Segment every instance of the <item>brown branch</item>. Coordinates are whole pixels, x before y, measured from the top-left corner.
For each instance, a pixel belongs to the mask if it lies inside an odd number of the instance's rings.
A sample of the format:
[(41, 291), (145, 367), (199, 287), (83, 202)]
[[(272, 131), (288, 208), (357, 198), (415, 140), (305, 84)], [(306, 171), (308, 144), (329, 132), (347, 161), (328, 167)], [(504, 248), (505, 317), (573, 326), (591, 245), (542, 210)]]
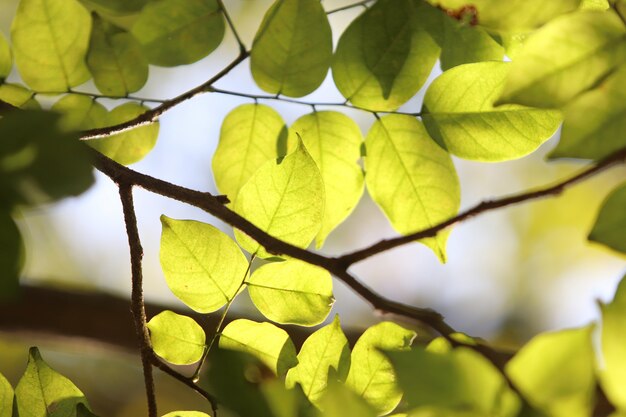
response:
[(588, 168), (577, 174), (556, 184), (494, 200), (484, 201), (465, 211), (432, 227), (403, 236), (380, 241), (368, 247), (341, 256), (335, 259), (346, 268), (353, 264), (396, 247), (418, 240), (436, 236), (441, 230), (481, 214), (498, 209), (528, 201), (545, 197), (559, 195), (569, 187), (593, 176), (615, 165), (626, 162), (626, 148), (617, 151)]
[(243, 49), (234, 60), (214, 76), (204, 83), (189, 90), (172, 99), (164, 101), (163, 103), (156, 107), (143, 113), (131, 120), (120, 124), (84, 131), (81, 133), (81, 140), (87, 140), (111, 136), (111, 135), (127, 131), (145, 125), (152, 124), (164, 113), (183, 102), (207, 91), (207, 88), (225, 76), (248, 57), (249, 53)]
[(119, 193), (123, 208), (124, 219), (129, 243), (131, 261), (132, 281), (131, 307), (136, 333), (139, 339), (141, 356), (148, 406), (148, 413), (149, 417), (157, 417), (157, 406), (151, 360), (152, 351), (150, 339), (146, 325), (146, 315), (143, 294), (143, 284), (142, 265), (143, 249), (141, 245), (137, 224), (133, 201), (132, 188), (132, 184), (128, 183), (119, 183)]

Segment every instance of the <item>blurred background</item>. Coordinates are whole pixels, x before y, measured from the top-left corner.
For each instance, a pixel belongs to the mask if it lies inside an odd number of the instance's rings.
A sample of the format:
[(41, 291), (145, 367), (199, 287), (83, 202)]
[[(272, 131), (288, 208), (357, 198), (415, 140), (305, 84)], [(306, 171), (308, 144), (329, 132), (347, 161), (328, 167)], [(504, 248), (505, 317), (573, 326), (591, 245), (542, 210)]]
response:
[[(453, 328), (509, 346), (519, 345), (540, 331), (582, 325), (598, 317), (597, 300), (608, 300), (626, 269), (626, 258), (585, 240), (601, 203), (613, 186), (626, 177), (625, 167), (610, 170), (566, 192), (560, 197), (537, 201), (486, 214), (454, 227), (448, 242), (448, 262), (441, 265), (432, 252), (418, 243), (407, 245), (355, 264), (352, 271), (367, 285), (388, 298), (441, 311)], [(130, 266), (125, 229), (116, 186), (106, 176), (96, 173), (96, 184), (82, 196), (22, 213), (19, 222), (27, 247), (24, 283), (99, 291), (127, 298), (130, 293)], [(5, 333), (0, 328), (0, 370), (15, 385), (25, 366), (28, 346), (39, 345), (46, 361), (73, 380), (87, 395), (96, 410), (103, 416), (136, 416), (143, 409), (145, 401), (138, 357), (131, 353), (84, 341), (52, 340), (36, 335)], [(151, 154), (131, 168), (189, 188), (216, 192), (211, 172), (211, 159), (217, 143), (221, 121), (233, 108), (250, 100), (215, 94), (204, 94), (178, 106), (161, 117), (159, 141)], [(582, 162), (545, 162), (545, 156), (558, 140), (558, 134), (532, 155), (515, 161), (493, 164), (454, 160), (461, 182), (463, 209), (483, 200), (547, 184), (566, 177), (583, 168)], [(200, 210), (138, 189), (134, 195), (144, 252), (145, 293), (147, 300), (184, 308), (167, 288), (159, 264), (160, 214), (179, 219), (194, 219), (214, 224), (230, 234), (231, 229)], [(169, 68), (151, 67), (149, 83), (135, 95), (160, 99), (171, 98), (207, 80), (238, 53), (233, 35), (227, 31), (225, 41), (208, 57), (187, 67)], [(336, 255), (397, 235), (366, 192), (352, 216), (332, 233), (321, 252)], [(382, 319), (367, 304), (337, 281), (333, 314), (339, 313), (344, 327), (359, 330)], [(225, 0), (227, 8), (248, 48), (271, 0)], [(203, 410), (207, 407), (190, 392), (159, 373), (157, 380), (160, 410), (164, 411), (185, 407)], [(252, 81), (248, 60), (216, 85), (221, 88), (262, 94)], [(264, 102), (278, 110), (288, 125), (309, 111), (310, 107), (272, 101)], [(335, 42), (352, 19), (364, 9), (356, 8), (329, 15)], [(309, 101), (342, 101), (329, 75), (320, 89), (303, 99)], [(17, 0), (0, 0), (0, 30), (8, 37)], [(337, 107), (356, 120), (365, 135), (375, 118), (370, 114)], [(236, 301), (233, 312), (252, 317), (254, 308), (244, 295)], [(420, 110), (423, 91), (400, 110), (416, 112)], [(350, 0), (323, 0), (327, 11), (354, 2)], [(77, 88), (81, 91), (97, 92), (92, 82)], [(104, 99), (99, 101), (109, 108), (120, 103)], [(38, 96), (41, 103), (52, 103), (54, 99)], [(19, 75), (15, 71), (8, 81), (19, 82)], [(441, 72), (436, 66), (430, 80)]]

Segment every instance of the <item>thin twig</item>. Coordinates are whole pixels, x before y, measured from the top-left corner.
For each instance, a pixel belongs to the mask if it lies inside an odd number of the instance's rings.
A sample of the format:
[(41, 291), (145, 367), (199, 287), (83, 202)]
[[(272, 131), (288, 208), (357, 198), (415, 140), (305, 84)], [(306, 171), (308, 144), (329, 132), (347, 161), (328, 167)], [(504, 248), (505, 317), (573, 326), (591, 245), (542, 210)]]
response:
[(373, 1), (374, 0), (364, 0), (355, 3), (340, 7), (326, 12), (327, 16), (328, 15), (338, 12), (351, 9), (353, 8), (362, 6), (367, 8), (367, 4)]
[(222, 11), (227, 23), (231, 30), (235, 38), (239, 48), (241, 54), (246, 53), (246, 47), (241, 38), (222, 0), (217, 0), (220, 8)]
[(142, 285), (143, 278), (142, 273), (142, 264), (143, 250), (141, 244), (137, 225), (137, 221), (134, 208), (132, 190), (133, 184), (126, 182), (124, 183), (119, 183), (119, 193), (123, 208), (124, 218), (128, 237), (131, 260), (132, 281), (131, 310), (133, 317), (136, 331), (140, 344), (140, 349), (148, 407), (148, 413), (149, 417), (157, 417), (157, 407), (151, 361), (152, 350), (150, 339), (146, 325), (146, 317)]
[(87, 96), (96, 99), (107, 99), (118, 100), (122, 99), (136, 101), (141, 102), (164, 103), (168, 100), (160, 99), (155, 99), (135, 96), (131, 95), (123, 96), (114, 96), (103, 94), (86, 92), (74, 90), (69, 90), (68, 94)]
[(111, 135), (127, 131), (145, 125), (154, 123), (161, 115), (185, 101), (205, 92), (211, 85), (225, 76), (247, 58), (249, 55), (247, 51), (241, 51), (239, 55), (224, 68), (219, 72), (204, 83), (189, 90), (172, 99), (167, 100), (160, 105), (139, 115), (131, 120), (120, 124), (84, 131), (81, 133), (81, 140), (87, 140), (111, 136)]
[(555, 196), (560, 194), (569, 187), (593, 176), (615, 165), (626, 162), (626, 148), (617, 151), (588, 168), (573, 176), (550, 186), (539, 188), (533, 191), (527, 191), (498, 199), (484, 201), (451, 218), (429, 228), (392, 239), (382, 240), (368, 247), (340, 256), (337, 260), (346, 267), (375, 255), (417, 240), (436, 236), (438, 232), (448, 227), (484, 213), (509, 206), (532, 200), (549, 196)]

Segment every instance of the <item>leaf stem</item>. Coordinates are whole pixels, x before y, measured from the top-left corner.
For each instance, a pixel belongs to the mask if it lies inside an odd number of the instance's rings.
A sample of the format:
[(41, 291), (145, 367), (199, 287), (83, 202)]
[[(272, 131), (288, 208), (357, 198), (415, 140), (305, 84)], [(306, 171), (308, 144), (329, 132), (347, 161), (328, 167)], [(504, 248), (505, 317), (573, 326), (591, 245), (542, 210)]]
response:
[(330, 10), (325, 13), (328, 15), (333, 14), (338, 12), (351, 9), (357, 7), (361, 6), (366, 8), (368, 7), (368, 3), (370, 3), (374, 0), (365, 0), (344, 6), (334, 9)]
[(231, 30), (235, 38), (240, 50), (240, 54), (246, 53), (246, 47), (241, 38), (222, 0), (217, 0), (219, 6), (222, 11), (227, 23)]
[(86, 96), (91, 97), (95, 99), (106, 99), (119, 100), (123, 99), (141, 102), (164, 103), (168, 100), (162, 99), (155, 99), (135, 96), (131, 95), (123, 96), (114, 96), (96, 93), (85, 92), (81, 91), (73, 90), (69, 90), (68, 93), (70, 94)]

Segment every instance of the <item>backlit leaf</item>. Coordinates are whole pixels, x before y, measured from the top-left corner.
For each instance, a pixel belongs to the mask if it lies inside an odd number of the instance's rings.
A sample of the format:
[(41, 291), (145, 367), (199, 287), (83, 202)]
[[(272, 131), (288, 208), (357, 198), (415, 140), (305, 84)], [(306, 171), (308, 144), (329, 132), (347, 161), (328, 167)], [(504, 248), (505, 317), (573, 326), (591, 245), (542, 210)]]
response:
[(256, 357), (269, 367), (276, 375), (283, 375), (291, 368), (297, 365), (296, 350), (288, 334), (283, 330), (270, 323), (260, 323), (244, 319), (238, 319), (228, 324), (221, 333), (219, 341), (220, 348), (239, 351), (246, 352)]
[[(16, 224), (4, 207), (0, 211), (0, 301), (8, 299), (14, 298), (18, 292), (19, 288), (19, 281), (20, 273), (23, 261), (23, 252), (24, 250), (22, 237)], [(2, 397), (2, 380), (0, 377), (0, 404), (3, 404)], [(0, 409), (0, 417), (4, 417), (2, 415)]]
[(148, 79), (148, 63), (137, 40), (127, 32), (114, 26), (95, 15), (93, 22), (89, 51), (87, 57), (87, 65), (94, 79), (94, 83), (101, 92), (106, 95), (123, 97), (142, 88)]
[(15, 389), (19, 417), (41, 417), (72, 416), (78, 403), (87, 404), (84, 394), (68, 379), (52, 369), (44, 362), (37, 348), (32, 347), (29, 352), (29, 358), (27, 367)]
[(73, 94), (69, 94), (64, 96), (52, 106), (52, 110), (61, 113), (62, 116), (59, 122), (61, 128), (70, 131), (76, 131), (89, 129), (106, 126), (108, 119), (108, 112), (104, 106), (91, 98), (86, 96)]
[(262, 266), (253, 273), (247, 282), (250, 296), (255, 305), (264, 316), (273, 321), (283, 324), (296, 324), (304, 326), (312, 326), (321, 323), (328, 316), (334, 301), (332, 294), (332, 279), (329, 272), (324, 269), (298, 260), (288, 260), (283, 262), (270, 263)]
[(144, 6), (148, 0), (80, 0), (84, 3), (91, 6), (95, 6), (96, 8), (104, 10), (109, 13), (117, 15), (126, 15), (136, 13), (140, 11)]
[(330, 24), (322, 6), (318, 0), (276, 0), (265, 15), (256, 35), (251, 51), (250, 62), (252, 74), (257, 85), (269, 93), (286, 95), (292, 97), (301, 97), (314, 91), (325, 80), (332, 58), (332, 40)]
[[(460, 204), (460, 184), (451, 157), (431, 139), (421, 123), (411, 116), (399, 115), (388, 115), (375, 122), (365, 139), (368, 155), (365, 162), (367, 188), (374, 201), (381, 207), (393, 226), (399, 233), (406, 234), (430, 227), (456, 214)], [(421, 241), (433, 250), (441, 260), (445, 261), (445, 246), (449, 231), (443, 231), (437, 237), (425, 239)]]
[(36, 110), (41, 108), (40, 104), (35, 100), (33, 92), (18, 84), (11, 84), (7, 83), (0, 85), (0, 100), (20, 108), (25, 109)]
[(189, 307), (201, 313), (208, 313), (217, 310), (234, 298), (247, 274), (248, 262), (239, 248), (232, 239), (212, 225), (190, 220), (176, 220), (161, 215), (162, 229), (160, 259), (165, 278), (171, 291)]
[(502, 91), (502, 87), (512, 64), (501, 62), (484, 62), (461, 65), (447, 71), (435, 80), (429, 87), (425, 97), (422, 118), (426, 128), (432, 137), (442, 146), (453, 154), (466, 159), (486, 161), (500, 161), (514, 159), (527, 155), (553, 135), (560, 123), (560, 115), (559, 111), (530, 108), (518, 105), (506, 105), (494, 107), (494, 103)]
[(4, 79), (10, 74), (12, 67), (12, 55), (10, 46), (7, 40), (2, 32), (0, 32), (0, 80)]
[(554, 0), (547, 2), (540, 0), (473, 0), (469, 2), (465, 0), (441, 0), (436, 3), (446, 8), (458, 11), (470, 4), (477, 9), (477, 23), (492, 30), (507, 32), (518, 32), (529, 31), (548, 22), (559, 15), (574, 11), (578, 8), (581, 0)]
[(581, 4), (580, 5), (580, 9), (587, 10), (605, 10), (609, 8), (609, 4), (608, 0), (582, 0)]
[(286, 384), (288, 388), (293, 387), (297, 382), (301, 386), (304, 393), (311, 402), (318, 405), (320, 399), (326, 390), (329, 378), (329, 374), (334, 372), (340, 381), (345, 381), (350, 367), (350, 352), (347, 339), (341, 329), (338, 316), (336, 316), (332, 323), (316, 331), (307, 338), (298, 354), (298, 365), (290, 369), (286, 378)]
[(150, 337), (154, 351), (160, 357), (173, 364), (182, 365), (192, 364), (200, 360), (203, 354), (205, 348), (206, 336), (204, 331), (194, 319), (166, 310), (153, 317), (147, 324), (150, 333)]
[(64, 92), (88, 80), (90, 76), (84, 61), (88, 47), (91, 27), (91, 18), (87, 10), (76, 0), (23, 0), (19, 2), (17, 12), (12, 24), (11, 33), (15, 62), (22, 78), (29, 87), (38, 92)]
[(626, 184), (623, 184), (612, 192), (603, 203), (588, 239), (603, 244), (619, 252), (626, 254)]
[(439, 48), (421, 22), (421, 17), (413, 2), (409, 0), (380, 0), (351, 23), (339, 40), (332, 66), (333, 79), (341, 94), (357, 106), (373, 110), (384, 111), (394, 110), (407, 101), (416, 93), (426, 80), (439, 55)]
[(206, 56), (216, 49), (222, 41), (225, 29), (223, 16), (216, 0), (161, 0), (148, 3), (142, 10), (132, 29), (132, 33), (142, 46), (144, 52), (150, 63), (162, 66), (175, 66), (193, 63)]
[[(467, 348), (459, 348), (445, 352), (430, 352), (418, 346), (409, 351), (394, 351), (386, 352), (394, 366), (400, 387), (404, 392), (404, 399), (410, 407), (431, 407), (439, 412), (431, 414), (415, 414), (424, 417), (429, 415), (446, 416), (486, 416), (513, 417), (518, 414), (520, 403), (514, 392), (509, 388), (505, 379), (494, 365), (478, 353)], [(468, 413), (454, 414), (457, 410)]]
[(602, 358), (599, 362), (602, 364), (598, 373), (600, 382), (605, 393), (609, 400), (619, 410), (626, 410), (626, 391), (623, 390), (626, 385), (626, 319), (626, 276), (620, 282), (612, 302), (601, 306), (602, 312), (602, 322), (601, 345)]
[(623, 66), (596, 88), (580, 95), (567, 105), (564, 110), (564, 122), (558, 146), (550, 154), (550, 158), (579, 158), (600, 159), (619, 149), (626, 147), (626, 66)]
[(450, 17), (442, 15), (443, 31), (443, 43), (440, 45), (442, 49), (440, 60), (441, 60), (441, 66), (444, 71), (458, 65), (469, 63), (487, 61), (502, 61), (504, 54), (504, 48), (495, 41), (485, 30), (480, 27), (463, 24)]
[(363, 172), (359, 164), (360, 154), (360, 149), (363, 143), (362, 135), (359, 127), (353, 120), (341, 113), (330, 111), (322, 111), (301, 116), (290, 128), (299, 135), (319, 169), (324, 183), (326, 200), (321, 228), (316, 237), (316, 247), (321, 247), (329, 233), (349, 215), (357, 204), (363, 192), (364, 185)]
[(213, 157), (212, 167), (216, 184), (221, 193), (228, 195), (233, 202), (240, 189), (256, 171), (266, 162), (279, 157), (277, 145), (281, 140), (286, 140), (288, 132), (283, 120), (279, 114), (269, 106), (256, 104), (244, 104), (234, 109), (224, 118), (221, 128), (218, 146)]
[[(88, 141), (88, 144), (108, 157), (123, 165), (129, 165), (139, 161), (145, 157), (155, 145), (158, 137), (159, 127), (159, 123), (155, 122), (144, 126), (138, 127), (128, 131), (103, 138)], [(125, 122), (131, 120), (149, 110), (147, 107), (133, 102), (128, 102), (113, 109), (108, 116), (108, 125), (113, 125)]]
[(516, 103), (532, 106), (549, 108), (560, 107), (566, 104), (577, 95), (591, 87), (611, 69), (626, 59), (626, 28), (621, 20), (613, 12), (591, 11), (582, 11), (559, 17), (542, 28), (528, 38), (523, 49), (519, 53), (512, 65), (507, 79), (498, 102), (503, 103)]
[(533, 406), (544, 412), (551, 417), (578, 417), (589, 416), (592, 412), (595, 387), (594, 368), (594, 354), (591, 342), (591, 333), (592, 327), (588, 326), (583, 328), (566, 330), (552, 333), (544, 333), (537, 336), (525, 345), (508, 363), (506, 367), (506, 372), (515, 385), (529, 402)]
[(329, 379), (328, 388), (319, 402), (324, 417), (342, 417), (346, 416), (375, 417), (378, 415), (376, 411), (368, 402), (341, 383)]
[[(241, 189), (234, 204), (235, 211), (271, 235), (299, 247), (307, 247), (320, 230), (324, 207), (324, 185), (318, 168), (302, 143), (300, 143), (295, 151), (285, 157), (282, 161), (272, 160), (262, 165)], [(272, 256), (254, 240), (236, 229), (235, 236), (240, 245), (246, 250), (261, 257)]]
[(384, 415), (392, 411), (400, 401), (402, 394), (396, 383), (396, 376), (390, 361), (380, 350), (401, 350), (409, 347), (416, 333), (391, 322), (382, 322), (367, 329), (360, 337), (353, 348), (351, 356), (351, 367), (345, 384), (351, 388), (368, 402), (380, 415)]
[(14, 402), (14, 391), (11, 385), (4, 376), (0, 373), (0, 404), (2, 404), (2, 407), (0, 407), (0, 417), (12, 417), (13, 406)]
[(23, 110), (7, 112), (0, 120), (0, 183), (0, 206), (19, 204), (39, 204), (56, 200), (64, 197), (77, 195), (88, 189), (94, 180), (92, 164), (86, 149), (78, 140), (77, 134), (65, 132), (59, 125), (59, 115), (53, 112)]

